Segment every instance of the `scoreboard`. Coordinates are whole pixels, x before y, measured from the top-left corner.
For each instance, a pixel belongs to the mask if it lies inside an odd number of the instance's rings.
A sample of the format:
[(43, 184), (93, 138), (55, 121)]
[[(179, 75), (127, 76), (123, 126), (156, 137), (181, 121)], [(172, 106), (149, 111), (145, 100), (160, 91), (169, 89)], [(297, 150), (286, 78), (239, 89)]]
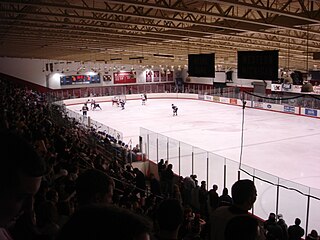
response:
[(60, 77), (60, 85), (72, 85), (87, 84), (91, 84), (100, 83), (100, 75), (98, 74), (96, 75), (74, 75), (64, 76)]

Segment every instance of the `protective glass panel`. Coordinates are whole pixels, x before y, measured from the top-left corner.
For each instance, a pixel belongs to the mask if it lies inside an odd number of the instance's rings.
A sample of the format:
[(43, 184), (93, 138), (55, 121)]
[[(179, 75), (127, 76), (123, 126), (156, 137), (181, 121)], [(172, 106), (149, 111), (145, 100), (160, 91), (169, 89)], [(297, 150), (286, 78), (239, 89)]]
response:
[(207, 168), (208, 170), (207, 163), (208, 162), (207, 160), (208, 156), (207, 151), (204, 150), (199, 148), (194, 148), (194, 168), (193, 175), (197, 175), (198, 184), (200, 185), (201, 181), (206, 181), (207, 183)]
[(282, 179), (281, 178), (279, 184), (286, 187), (280, 187), (279, 200), (279, 213), (283, 214), (284, 218), (289, 225), (294, 224), (295, 218), (301, 218), (301, 226), (303, 229), (306, 224), (307, 202), (307, 196), (300, 193), (309, 193), (309, 188), (305, 186), (289, 181)]
[(165, 135), (158, 134), (158, 152), (159, 160), (162, 159), (164, 159), (166, 162), (168, 159), (168, 137), (164, 136)]
[(172, 164), (173, 166), (173, 171), (177, 174), (179, 174), (179, 164), (180, 166), (179, 159), (180, 155), (179, 150), (179, 141), (169, 138), (168, 137), (168, 141), (169, 159), (169, 164)]
[[(270, 212), (276, 213), (277, 195), (277, 187), (278, 179), (277, 177), (259, 170), (255, 169), (253, 175), (255, 176), (254, 181), (257, 191), (257, 199), (254, 205), (253, 213), (263, 219), (267, 219), (269, 215)], [(247, 177), (251, 180), (252, 178)]]
[(157, 133), (149, 132), (147, 140), (148, 140), (148, 144), (147, 155), (149, 160), (154, 162), (157, 163), (159, 161), (158, 156), (158, 135)]
[(180, 175), (183, 176), (190, 176), (192, 173), (192, 151), (193, 147), (191, 145), (180, 142)]
[(210, 190), (214, 184), (220, 187), (220, 189), (223, 189), (225, 187), (224, 184), (224, 168), (225, 158), (215, 154), (211, 153), (209, 153), (209, 157), (208, 174), (208, 180), (207, 185)]
[(319, 229), (320, 217), (320, 210), (319, 212), (320, 206), (320, 190), (318, 189), (312, 189), (311, 187), (310, 191), (310, 195), (313, 197), (310, 197), (309, 214), (309, 221), (308, 232), (309, 232), (313, 229)]
[(238, 176), (239, 164), (236, 162), (229, 159), (227, 159), (225, 160), (226, 166), (226, 187), (229, 189), (231, 189), (232, 185), (238, 180)]

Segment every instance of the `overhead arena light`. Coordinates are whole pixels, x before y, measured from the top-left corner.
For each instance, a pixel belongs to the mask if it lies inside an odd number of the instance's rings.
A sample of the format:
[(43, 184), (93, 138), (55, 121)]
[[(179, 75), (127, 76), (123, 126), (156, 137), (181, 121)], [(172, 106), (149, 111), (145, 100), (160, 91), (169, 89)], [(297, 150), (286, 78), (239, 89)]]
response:
[(174, 55), (164, 54), (153, 54), (154, 57), (167, 58), (174, 58)]
[(136, 57), (129, 57), (129, 60), (141, 60), (145, 58), (141, 56), (140, 56)]

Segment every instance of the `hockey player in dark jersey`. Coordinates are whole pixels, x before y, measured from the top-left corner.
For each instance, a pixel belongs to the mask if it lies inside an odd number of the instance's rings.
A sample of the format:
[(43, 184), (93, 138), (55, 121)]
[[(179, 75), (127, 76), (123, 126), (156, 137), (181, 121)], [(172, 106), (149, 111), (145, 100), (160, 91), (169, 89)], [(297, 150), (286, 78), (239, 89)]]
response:
[(172, 103), (173, 116), (177, 116), (178, 107), (173, 104)]
[(146, 101), (146, 98), (144, 94), (142, 94), (141, 97), (142, 101), (142, 105), (145, 105)]
[(101, 111), (102, 109), (98, 103), (94, 103), (92, 110), (96, 110), (98, 107)]
[(124, 110), (125, 108), (125, 101), (122, 99), (120, 100), (121, 110)]
[(89, 109), (87, 105), (87, 103), (85, 103), (80, 111), (82, 111), (83, 115), (83, 116), (87, 116), (87, 112)]

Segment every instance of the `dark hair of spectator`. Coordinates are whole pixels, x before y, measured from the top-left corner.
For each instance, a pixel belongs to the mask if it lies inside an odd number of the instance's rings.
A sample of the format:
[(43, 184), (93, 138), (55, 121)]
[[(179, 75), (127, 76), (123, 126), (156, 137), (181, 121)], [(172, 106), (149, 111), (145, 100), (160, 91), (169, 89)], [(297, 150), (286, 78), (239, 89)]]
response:
[(151, 224), (147, 219), (128, 210), (122, 208), (118, 208), (114, 206), (100, 206), (94, 205), (81, 208), (79, 211), (74, 214), (61, 230), (57, 240), (84, 239), (100, 240), (111, 239), (132, 240), (144, 233), (150, 234), (151, 230)]
[(79, 204), (84, 205), (92, 203), (93, 198), (98, 194), (99, 194), (103, 195), (107, 193), (114, 187), (114, 183), (113, 179), (108, 176), (108, 175), (101, 171), (96, 169), (89, 169), (80, 175), (76, 181), (76, 187), (77, 199), (79, 203)]
[(254, 195), (252, 194), (256, 194), (256, 189), (254, 185), (253, 181), (247, 179), (243, 179), (238, 181), (233, 185), (231, 190), (232, 196), (232, 198), (235, 204), (242, 204), (244, 203)]
[(161, 231), (162, 230), (173, 231), (177, 229), (179, 225), (181, 225), (183, 221), (183, 216), (184, 212), (180, 202), (176, 199), (167, 199), (160, 203), (160, 204), (156, 212), (156, 219)]
[(45, 174), (46, 168), (44, 160), (38, 155), (32, 146), (23, 138), (17, 134), (12, 132), (8, 130), (0, 130), (0, 151), (1, 155), (0, 172), (0, 192), (11, 189), (19, 184), (17, 177), (16, 175), (20, 173), (29, 177), (40, 177)]

